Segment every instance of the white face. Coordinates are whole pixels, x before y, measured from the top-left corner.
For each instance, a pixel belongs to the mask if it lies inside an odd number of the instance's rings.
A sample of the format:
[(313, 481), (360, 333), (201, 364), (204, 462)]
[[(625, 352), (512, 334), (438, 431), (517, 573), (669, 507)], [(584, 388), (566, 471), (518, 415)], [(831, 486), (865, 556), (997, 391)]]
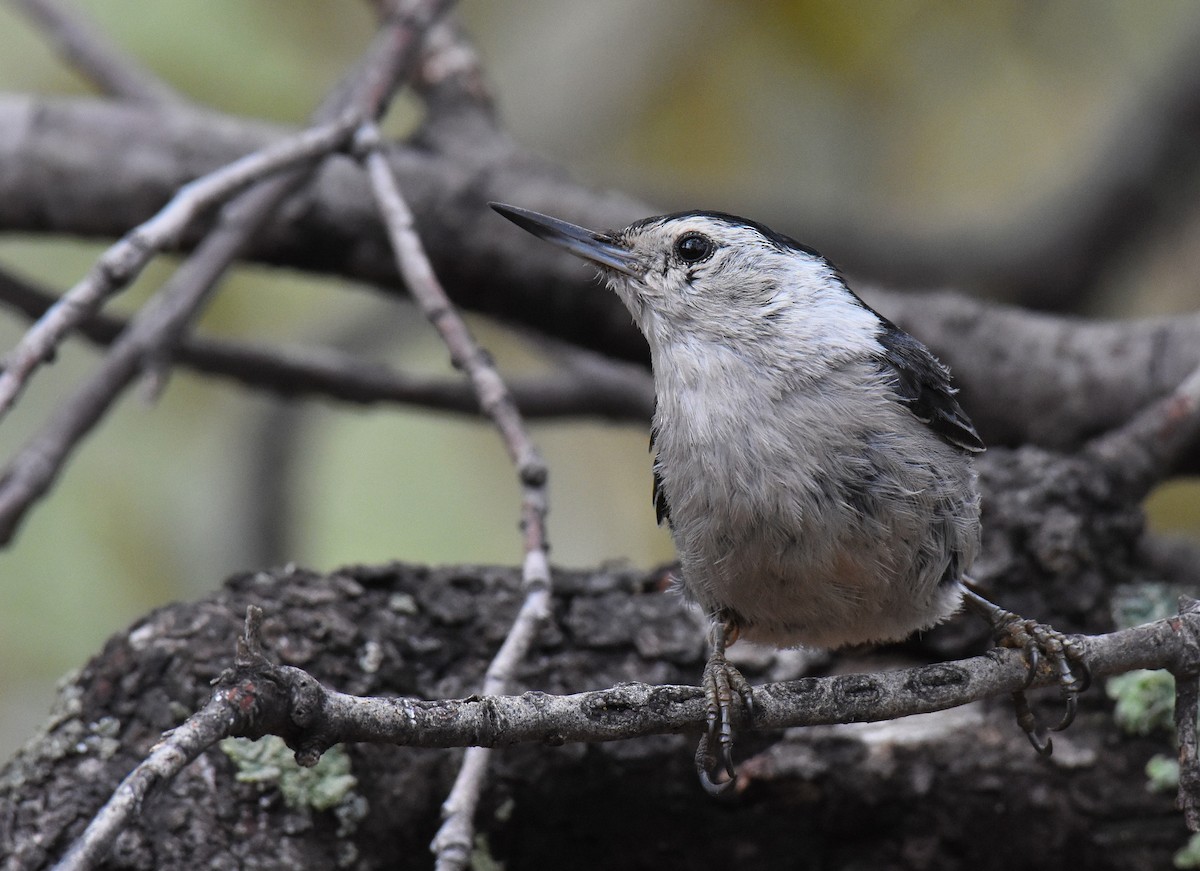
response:
[(629, 251), (638, 261), (633, 275), (607, 267), (601, 267), (608, 284), (621, 298), (654, 349), (682, 342), (732, 344), (750, 348), (769, 344), (776, 355), (781, 342), (802, 355), (842, 356), (838, 351), (857, 351), (877, 333), (879, 320), (851, 295), (835, 269), (824, 258), (760, 226), (736, 218), (710, 213), (690, 213), (646, 219), (608, 237), (617, 245)]
[(803, 378), (879, 352), (880, 318), (851, 293), (834, 268), (819, 254), (752, 221), (717, 212), (692, 212), (648, 218), (617, 232), (600, 233), (519, 207), (493, 203), (492, 208), (530, 233), (597, 265), (610, 288), (616, 292), (647, 339), (655, 361), (671, 356), (673, 366), (718, 367), (733, 359), (788, 379)]

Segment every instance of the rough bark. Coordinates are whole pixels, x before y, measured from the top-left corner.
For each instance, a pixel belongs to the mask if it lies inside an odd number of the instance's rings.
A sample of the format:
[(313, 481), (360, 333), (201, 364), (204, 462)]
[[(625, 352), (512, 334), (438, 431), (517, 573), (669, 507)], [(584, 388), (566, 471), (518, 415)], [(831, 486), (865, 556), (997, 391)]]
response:
[[(1047, 762), (1034, 754), (1016, 727), (1004, 699), (891, 723), (793, 730), (789, 735), (745, 733), (739, 745), (745, 787), (729, 802), (713, 802), (694, 781), (691, 737), (669, 736), (603, 745), (508, 748), (500, 754), (480, 818), (481, 849), (510, 868), (690, 868), (706, 866), (980, 869), (1020, 867), (1162, 868), (1187, 836), (1171, 798), (1146, 791), (1142, 767), (1151, 753), (1165, 751), (1165, 738), (1129, 739), (1114, 726), (1100, 691), (1087, 694), (1084, 713)], [(63, 690), (57, 715), (0, 778), (0, 849), (14, 869), (38, 868), (63, 851), (119, 780), (159, 737), (207, 699), (210, 680), (229, 664), (247, 604), (264, 606), (267, 651), (279, 661), (304, 667), (329, 685), (350, 693), (444, 698), (470, 694), (520, 602), (517, 571), (463, 566), (438, 570), (394, 565), (348, 568), (326, 577), (294, 570), (238, 576), (205, 601), (162, 608), (116, 637)], [(428, 867), (427, 846), (458, 752), (357, 745), (346, 748), (358, 784), (333, 811), (288, 807), (277, 786), (237, 783), (235, 763), (219, 749), (210, 750), (165, 789), (150, 795), (136, 824), (121, 836), (105, 868)], [(618, 571), (557, 572), (553, 618), (519, 676), (522, 687), (557, 692), (603, 687), (624, 680), (693, 684), (705, 657), (699, 624), (661, 584), (661, 575)], [(752, 680), (788, 679), (811, 667), (867, 670), (907, 655), (895, 650), (831, 662), (790, 653), (743, 652), (742, 668)], [(945, 639), (940, 645), (957, 655), (972, 649)]]

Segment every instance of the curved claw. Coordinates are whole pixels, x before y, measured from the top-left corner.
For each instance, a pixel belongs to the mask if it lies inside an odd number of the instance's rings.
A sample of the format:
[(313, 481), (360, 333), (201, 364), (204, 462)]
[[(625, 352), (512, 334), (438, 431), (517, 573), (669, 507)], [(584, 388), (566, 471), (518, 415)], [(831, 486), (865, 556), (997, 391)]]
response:
[(1032, 746), (1039, 755), (1050, 756), (1053, 751), (1053, 742), (1038, 722), (1029, 704), (1024, 691), (1016, 691), (1012, 696), (1018, 724), (1022, 729)]
[(1092, 685), (1092, 674), (1078, 643), (1068, 638), (1065, 644), (1065, 653), (1070, 662), (1072, 679), (1075, 683), (1073, 692), (1080, 693), (1084, 692)]
[(733, 732), (731, 715), (732, 695), (730, 668), (723, 658), (715, 653), (705, 668), (704, 685), (707, 703), (707, 723), (708, 729), (704, 740), (709, 744), (716, 743), (716, 756), (714, 761), (731, 779), (735, 774), (732, 758)]
[(696, 752), (695, 763), (698, 776), (703, 789), (710, 795), (717, 797), (724, 795), (732, 788), (735, 782), (733, 773), (727, 768), (723, 769), (730, 778), (723, 780), (715, 779), (713, 775), (717, 772), (718, 759), (710, 752), (709, 735), (705, 734), (701, 738)]
[[(752, 689), (740, 672), (726, 660), (724, 653), (726, 647), (737, 634), (736, 626), (714, 620), (710, 633), (711, 654), (704, 671), (703, 685), (706, 701), (707, 730), (697, 751), (696, 763), (701, 782), (705, 790), (715, 795), (727, 790), (737, 776), (732, 755), (733, 745), (733, 699), (735, 691), (745, 705), (748, 717), (753, 718), (755, 709)], [(723, 782), (714, 778), (722, 773), (729, 779)]]
[(1063, 731), (1074, 721), (1078, 707), (1078, 695), (1090, 686), (1091, 674), (1078, 641), (1048, 626), (1022, 618), (995, 605), (969, 588), (965, 593), (964, 601), (982, 614), (992, 625), (995, 639), (1000, 646), (1021, 648), (1028, 667), (1024, 688), (1012, 694), (1018, 722), (1039, 754), (1048, 755), (1052, 752), (1052, 743), (1031, 709), (1024, 692), (1033, 682), (1045, 657), (1056, 671), (1065, 709), (1059, 722), (1049, 731)]
[(1051, 731), (1059, 732), (1064, 730), (1072, 724), (1076, 716), (1078, 704), (1077, 694), (1073, 693), (1064, 693), (1064, 703), (1065, 709), (1063, 715), (1058, 724), (1054, 726), (1050, 727)]

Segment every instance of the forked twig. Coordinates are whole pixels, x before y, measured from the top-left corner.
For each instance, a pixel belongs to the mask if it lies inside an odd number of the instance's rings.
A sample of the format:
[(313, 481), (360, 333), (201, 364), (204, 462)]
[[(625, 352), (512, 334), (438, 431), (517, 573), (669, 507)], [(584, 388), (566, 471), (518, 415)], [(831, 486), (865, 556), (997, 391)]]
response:
[[(30, 506), (50, 488), (73, 449), (101, 418), (149, 358), (161, 365), (224, 273), (285, 197), (308, 178), (306, 170), (294, 169), (262, 181), (227, 203), (216, 228), (204, 239), (155, 298), (143, 308), (86, 383), (60, 407), (40, 432), (17, 453), (0, 475), (0, 543), (9, 541)], [(452, 4), (452, 0), (397, 0), (389, 5), (389, 14), (354, 72), (340, 83), (315, 111), (313, 123), (322, 127), (348, 114), (361, 120), (375, 117), (386, 108), (398, 83), (416, 60), (424, 31)], [(76, 315), (71, 315), (67, 325), (78, 323)]]
[[(130, 818), (137, 813), (148, 792), (158, 784), (172, 779), (187, 765), (219, 741), (242, 730), (263, 689), (263, 683), (252, 681), (239, 683), (227, 680), (213, 695), (205, 706), (181, 725), (165, 734), (148, 755), (121, 783), (60, 861), (54, 867), (54, 871), (86, 871), (103, 860), (116, 837), (123, 831)], [(237, 669), (242, 670), (255, 665), (268, 665), (261, 652), (259, 638), (262, 610), (252, 606), (247, 612), (244, 634), (238, 641)], [(244, 704), (248, 698), (253, 704)]]
[[(545, 530), (547, 468), (528, 434), (514, 400), (485, 351), (478, 345), (437, 279), (415, 229), (414, 218), (405, 201), (383, 151), (379, 131), (375, 124), (366, 124), (356, 137), (356, 144), (362, 151), (375, 199), (385, 223), (399, 269), (414, 299), (441, 335), (456, 366), (467, 373), (485, 414), (494, 421), (514, 462), (522, 488), (521, 513), (525, 552), (522, 576), (526, 598), (504, 642), (487, 671), (482, 694), (489, 696), (504, 693), (514, 670), (526, 654), (548, 612), (551, 589)], [(474, 836), (474, 817), (486, 776), (490, 749), (481, 747), (468, 748), (456, 781), (442, 808), (444, 821), (431, 846), (439, 871), (465, 868), (469, 862)]]
[(104, 301), (133, 281), (155, 255), (173, 246), (197, 218), (247, 186), (290, 167), (322, 157), (344, 144), (361, 119), (356, 113), (346, 113), (334, 121), (313, 127), (222, 167), (183, 186), (155, 216), (129, 232), (101, 255), (88, 274), (65, 294), (26, 333), (6, 357), (0, 379), (0, 417), (7, 412), (37, 367), (52, 355), (63, 337), (96, 311)]

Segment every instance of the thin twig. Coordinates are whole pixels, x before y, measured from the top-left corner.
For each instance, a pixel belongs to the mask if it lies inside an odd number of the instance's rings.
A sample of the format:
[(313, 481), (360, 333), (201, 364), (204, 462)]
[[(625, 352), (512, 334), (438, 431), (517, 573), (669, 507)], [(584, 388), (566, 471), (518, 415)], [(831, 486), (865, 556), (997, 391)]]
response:
[[(177, 271), (160, 293), (137, 314), (130, 326), (82, 388), (59, 408), (42, 430), (18, 452), (0, 476), (0, 543), (8, 542), (31, 505), (47, 491), (61, 472), (69, 453), (105, 413), (148, 358), (164, 359), (165, 349), (175, 343), (212, 291), (214, 284), (274, 212), (279, 203), (309, 177), (306, 170), (291, 170), (262, 182), (227, 203), (218, 224)], [(388, 17), (353, 75), (339, 84), (314, 114), (314, 124), (324, 125), (348, 113), (361, 119), (374, 117), (385, 109), (396, 86), (416, 58), (422, 34), (451, 4), (452, 0), (409, 0)]]
[(225, 737), (253, 733), (260, 708), (270, 697), (270, 679), (262, 680), (262, 672), (273, 668), (262, 652), (260, 634), (262, 610), (252, 605), (247, 611), (243, 635), (239, 637), (235, 667), (218, 678), (219, 685), (207, 704), (181, 725), (167, 733), (144, 760), (126, 777), (76, 840), (62, 860), (54, 866), (54, 871), (85, 871), (99, 864), (132, 816), (139, 812), (143, 801), (151, 789), (172, 779), (189, 763)]
[(185, 102), (179, 93), (123, 52), (105, 37), (94, 22), (87, 19), (79, 10), (67, 7), (56, 0), (13, 0), (30, 19), (41, 28), (67, 62), (106, 94), (132, 101), (156, 105), (167, 105)]
[[(479, 403), (469, 384), (461, 379), (408, 373), (334, 349), (293, 346), (274, 347), (198, 336), (184, 336), (172, 356), (174, 361), (199, 373), (232, 379), (247, 387), (268, 391), (283, 397), (323, 396), (341, 401), (362, 404), (391, 402), (478, 415)], [(529, 341), (540, 344), (555, 364), (551, 374), (510, 379), (507, 384), (521, 412), (528, 417), (601, 416), (611, 420), (646, 423), (653, 410), (653, 385), (647, 368), (540, 337)], [(0, 305), (6, 305), (34, 320), (52, 306), (57, 298), (0, 268)], [(96, 313), (78, 327), (77, 334), (102, 347), (113, 344), (129, 324), (123, 319)]]
[[(444, 339), (455, 365), (467, 372), (484, 413), (494, 421), (515, 464), (522, 489), (521, 512), (525, 554), (522, 577), (526, 597), (508, 635), (488, 669), (483, 691), (486, 696), (505, 692), (514, 670), (524, 657), (548, 614), (551, 586), (545, 530), (547, 469), (524, 425), (515, 402), (485, 351), (479, 346), (439, 283), (416, 232), (413, 215), (405, 202), (382, 148), (379, 131), (372, 123), (361, 128), (355, 143), (362, 149), (373, 192), (396, 256), (398, 267), (414, 299)], [(466, 754), (452, 790), (441, 807), (444, 821), (432, 843), (438, 871), (451, 871), (467, 867), (474, 839), (474, 816), (485, 781), (490, 750), (472, 746)]]
[(176, 244), (184, 231), (200, 216), (250, 184), (295, 165), (313, 160), (341, 147), (360, 119), (357, 114), (345, 114), (340, 119), (301, 132), (216, 170), (183, 186), (167, 205), (153, 217), (129, 232), (100, 256), (93, 268), (32, 326), (5, 359), (0, 379), (0, 418), (9, 409), (37, 367), (52, 355), (62, 338), (95, 311), (108, 298), (131, 283), (154, 256)]
[[(357, 63), (322, 100), (309, 119), (311, 124), (322, 124), (347, 113), (358, 116), (360, 122), (382, 116), (401, 82), (409, 76), (417, 61), (427, 32), (453, 4), (454, 0), (388, 0), (382, 4), (381, 24), (371, 44)], [(240, 210), (238, 215), (222, 222), (205, 241), (206, 252), (198, 248), (191, 259), (212, 261), (197, 268), (193, 277), (178, 275), (171, 281), (196, 299), (191, 312), (156, 337), (144, 350), (142, 366), (154, 395), (164, 390), (174, 347), (195, 318), (207, 296), (215, 289), (216, 281), (250, 243), (288, 195), (307, 183), (312, 173), (299, 171), (263, 183), (243, 196), (244, 202), (230, 204)], [(185, 263), (181, 273), (192, 264)], [(191, 287), (203, 283), (203, 288)]]
[(170, 780), (189, 763), (218, 741), (234, 732), (235, 712), (224, 693), (214, 696), (205, 707), (189, 718), (185, 723), (168, 734), (122, 782), (109, 800), (93, 819), (62, 860), (54, 867), (54, 871), (81, 871), (95, 867), (103, 860), (113, 842), (140, 807), (148, 792), (157, 785)]

